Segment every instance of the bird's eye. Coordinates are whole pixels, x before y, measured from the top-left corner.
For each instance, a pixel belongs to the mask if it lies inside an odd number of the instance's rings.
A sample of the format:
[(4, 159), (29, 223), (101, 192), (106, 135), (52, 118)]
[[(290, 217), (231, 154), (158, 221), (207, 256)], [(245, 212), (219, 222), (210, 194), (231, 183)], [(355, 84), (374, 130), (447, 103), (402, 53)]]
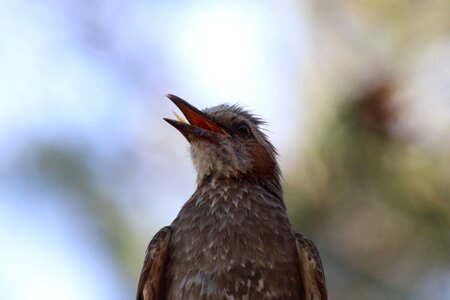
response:
[(237, 126), (237, 130), (240, 135), (248, 137), (251, 136), (251, 132), (249, 126), (245, 123), (241, 123)]

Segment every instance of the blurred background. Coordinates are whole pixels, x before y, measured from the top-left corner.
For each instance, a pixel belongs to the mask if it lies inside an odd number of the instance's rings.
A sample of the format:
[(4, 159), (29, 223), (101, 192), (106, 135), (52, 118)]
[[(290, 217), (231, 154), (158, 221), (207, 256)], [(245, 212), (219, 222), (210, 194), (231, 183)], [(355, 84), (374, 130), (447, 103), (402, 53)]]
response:
[(311, 237), (320, 249), (327, 277), (330, 299), (450, 299), (450, 1), (419, 1), (350, 0), (338, 1), (247, 1), (243, 2), (78, 0), (0, 1), (0, 299), (133, 299), (147, 244), (158, 230), (171, 222), (195, 188), (195, 175), (184, 138), (161, 118), (171, 116), (175, 106), (163, 96), (166, 92), (178, 95), (200, 108), (227, 102), (242, 104), (267, 120), (268, 135), (279, 150), (287, 205), (293, 225)]

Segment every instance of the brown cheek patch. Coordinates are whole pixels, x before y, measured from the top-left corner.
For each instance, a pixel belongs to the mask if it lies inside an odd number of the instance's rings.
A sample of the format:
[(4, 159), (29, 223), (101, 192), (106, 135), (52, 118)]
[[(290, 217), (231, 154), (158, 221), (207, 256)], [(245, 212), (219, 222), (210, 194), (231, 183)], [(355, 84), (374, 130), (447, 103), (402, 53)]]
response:
[(253, 166), (252, 170), (256, 176), (262, 179), (266, 179), (271, 177), (274, 175), (275, 169), (276, 164), (272, 155), (262, 146), (256, 142), (252, 142), (249, 146), (250, 152), (253, 159)]

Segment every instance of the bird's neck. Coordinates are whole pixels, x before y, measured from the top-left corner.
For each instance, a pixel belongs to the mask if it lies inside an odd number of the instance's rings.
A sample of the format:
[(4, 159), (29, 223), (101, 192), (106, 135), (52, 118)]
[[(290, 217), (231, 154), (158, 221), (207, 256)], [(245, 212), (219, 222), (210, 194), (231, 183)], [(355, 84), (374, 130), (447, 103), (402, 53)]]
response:
[(284, 208), (285, 206), (283, 199), (283, 192), (279, 176), (275, 176), (263, 179), (256, 177), (244, 174), (237, 176), (225, 176), (212, 173), (203, 177), (198, 182), (197, 191), (212, 190), (232, 190), (243, 189), (249, 193), (259, 193), (263, 191), (274, 201), (279, 202)]

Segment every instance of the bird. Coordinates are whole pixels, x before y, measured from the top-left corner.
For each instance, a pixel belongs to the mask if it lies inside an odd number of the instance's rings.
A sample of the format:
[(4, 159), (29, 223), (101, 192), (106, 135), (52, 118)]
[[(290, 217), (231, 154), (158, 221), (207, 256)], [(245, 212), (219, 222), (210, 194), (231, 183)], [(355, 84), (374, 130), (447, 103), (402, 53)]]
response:
[(185, 118), (175, 113), (176, 119), (163, 118), (184, 136), (190, 144), (190, 152), (197, 175), (197, 189), (183, 206), (170, 226), (163, 227), (149, 243), (138, 283), (136, 300), (185, 299), (222, 299), (226, 300), (277, 299), (321, 300), (328, 299), (323, 265), (316, 245), (303, 234), (295, 231), (288, 218), (281, 185), (281, 175), (277, 160), (277, 152), (262, 128), (266, 124), (261, 118), (238, 105), (223, 104), (201, 110), (175, 95), (167, 94), (168, 98), (179, 108)]

